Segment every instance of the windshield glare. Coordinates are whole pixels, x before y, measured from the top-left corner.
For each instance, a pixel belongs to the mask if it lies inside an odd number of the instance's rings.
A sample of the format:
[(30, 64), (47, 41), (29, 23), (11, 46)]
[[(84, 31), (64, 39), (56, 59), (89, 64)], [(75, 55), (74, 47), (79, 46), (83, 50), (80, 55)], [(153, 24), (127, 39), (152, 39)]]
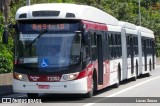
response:
[[(80, 50), (81, 46), (80, 42), (81, 42), (80, 36), (74, 33), (55, 33), (49, 34), (51, 33), (46, 33), (38, 39), (29, 47), (27, 46), (34, 40), (32, 39), (23, 39), (19, 38), (18, 48), (18, 58), (23, 61), (23, 64), (34, 63), (38, 64), (38, 66), (44, 68), (49, 67), (47, 68), (53, 67), (66, 66), (78, 63), (80, 58)], [(37, 33), (36, 37), (38, 35)], [(22, 33), (21, 35), (23, 35)]]

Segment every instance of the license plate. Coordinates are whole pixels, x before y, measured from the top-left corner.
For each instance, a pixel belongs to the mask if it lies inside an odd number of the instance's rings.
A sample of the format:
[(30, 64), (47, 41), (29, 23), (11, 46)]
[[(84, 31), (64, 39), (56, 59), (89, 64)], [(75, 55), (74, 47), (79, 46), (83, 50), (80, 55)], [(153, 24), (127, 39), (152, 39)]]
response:
[(41, 89), (49, 89), (51, 87), (48, 85), (38, 85), (38, 88)]

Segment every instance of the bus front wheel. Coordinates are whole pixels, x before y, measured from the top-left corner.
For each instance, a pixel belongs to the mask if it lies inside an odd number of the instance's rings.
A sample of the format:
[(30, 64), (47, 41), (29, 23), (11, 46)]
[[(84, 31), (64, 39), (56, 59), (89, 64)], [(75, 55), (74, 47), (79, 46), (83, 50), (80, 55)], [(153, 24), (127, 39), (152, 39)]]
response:
[(94, 95), (93, 94), (97, 92), (97, 75), (95, 69), (93, 74), (92, 81), (92, 87), (91, 91), (86, 94), (85, 95), (86, 98), (90, 98)]
[(93, 96), (94, 88), (94, 80), (92, 78), (92, 87), (91, 91), (84, 95), (85, 98), (91, 98)]

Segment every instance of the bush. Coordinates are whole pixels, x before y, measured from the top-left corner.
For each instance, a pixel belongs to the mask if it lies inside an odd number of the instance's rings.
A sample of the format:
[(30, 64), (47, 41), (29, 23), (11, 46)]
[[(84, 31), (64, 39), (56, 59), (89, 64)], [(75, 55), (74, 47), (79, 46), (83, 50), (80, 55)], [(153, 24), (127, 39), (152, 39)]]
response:
[(9, 40), (9, 44), (8, 45), (4, 45), (2, 42), (3, 26), (4, 28), (3, 23), (3, 17), (1, 13), (0, 14), (0, 74), (3, 73), (7, 73), (12, 72), (13, 68), (12, 59), (13, 61), (13, 53), (12, 51), (13, 45), (11, 37)]

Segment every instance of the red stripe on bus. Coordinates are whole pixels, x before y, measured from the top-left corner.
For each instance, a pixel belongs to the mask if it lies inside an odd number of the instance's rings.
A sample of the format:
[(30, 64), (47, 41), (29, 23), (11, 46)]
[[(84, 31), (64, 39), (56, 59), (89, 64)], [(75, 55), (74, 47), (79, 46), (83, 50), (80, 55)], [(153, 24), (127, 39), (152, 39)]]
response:
[(90, 64), (82, 71), (81, 71), (75, 80), (78, 79), (84, 78), (85, 77), (91, 75), (92, 67), (94, 65)]
[(91, 29), (96, 30), (107, 31), (108, 29), (106, 25), (104, 24), (95, 23), (93, 22), (83, 21), (81, 22), (85, 25), (85, 29)]

